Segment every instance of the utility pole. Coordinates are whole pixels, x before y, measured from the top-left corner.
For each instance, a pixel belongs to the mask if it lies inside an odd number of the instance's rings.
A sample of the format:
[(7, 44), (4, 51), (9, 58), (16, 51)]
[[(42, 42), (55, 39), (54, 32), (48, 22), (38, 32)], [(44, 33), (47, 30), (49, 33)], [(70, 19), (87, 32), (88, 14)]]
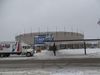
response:
[(84, 54), (87, 55), (86, 48), (86, 44), (84, 40)]

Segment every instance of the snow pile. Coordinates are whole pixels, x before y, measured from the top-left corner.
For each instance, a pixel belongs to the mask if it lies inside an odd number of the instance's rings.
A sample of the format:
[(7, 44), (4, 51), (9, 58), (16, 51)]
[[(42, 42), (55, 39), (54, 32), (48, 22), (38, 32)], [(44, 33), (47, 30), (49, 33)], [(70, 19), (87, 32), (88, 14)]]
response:
[(98, 48), (94, 48), (96, 49), (88, 49), (86, 50), (87, 54), (86, 56), (84, 53), (84, 49), (67, 49), (59, 50), (56, 52), (56, 56), (54, 56), (53, 51), (51, 51), (45, 50), (40, 53), (36, 53), (34, 56), (34, 59), (51, 59), (64, 58), (92, 58), (90, 57), (94, 58), (97, 57), (95, 58), (100, 58), (100, 49)]
[[(77, 69), (77, 68), (75, 69), (75, 68), (74, 69), (63, 69), (63, 70), (60, 69), (60, 70), (59, 69), (56, 69), (54, 71), (52, 71), (53, 68), (51, 68), (51, 71), (47, 71), (47, 70), (32, 70), (30, 71), (30, 70), (26, 70), (26, 71), (8, 71), (8, 72), (0, 72), (0, 75), (100, 75), (100, 70), (90, 70), (90, 69), (87, 69), (85, 70), (81, 68), (81, 70), (80, 69)], [(58, 71), (57, 71), (58, 70)]]
[(51, 73), (46, 71), (38, 70), (36, 71), (16, 71), (4, 72), (0, 72), (0, 75), (51, 75)]

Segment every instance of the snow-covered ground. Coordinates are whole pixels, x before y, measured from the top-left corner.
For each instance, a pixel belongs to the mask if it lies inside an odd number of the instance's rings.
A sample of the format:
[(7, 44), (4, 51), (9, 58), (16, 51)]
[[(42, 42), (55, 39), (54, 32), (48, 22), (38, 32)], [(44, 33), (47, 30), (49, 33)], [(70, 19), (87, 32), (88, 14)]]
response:
[(100, 75), (100, 67), (71, 67), (67, 66), (69, 67), (66, 66), (61, 68), (59, 67), (52, 67), (48, 68), (47, 66), (47, 68), (35, 69), (21, 69), (23, 70), (19, 69), (20, 70), (14, 69), (16, 70), (12, 69), (14, 70), (10, 69), (9, 70), (7, 69), (0, 72), (0, 75)]
[(49, 59), (53, 59), (66, 58), (100, 58), (100, 48), (96, 48), (92, 49), (87, 49), (86, 52), (87, 50), (87, 55), (84, 54), (84, 49), (67, 49), (59, 50), (56, 52), (56, 56), (54, 56), (52, 51), (45, 50), (40, 53), (35, 53), (33, 57), (28, 57), (20, 55), (21, 56), (17, 55), (11, 55), (10, 57), (4, 58), (0, 58), (0, 60), (22, 60), (31, 59), (40, 60)]
[(54, 56), (52, 51), (49, 51), (45, 50), (40, 53), (35, 54), (35, 58), (40, 59), (51, 59), (64, 58), (100, 58), (100, 48), (96, 48), (94, 49), (87, 49), (86, 52), (87, 50), (87, 55), (84, 54), (84, 49), (67, 49), (59, 50), (56, 52), (56, 56)]
[[(73, 66), (65, 65), (59, 65), (46, 67), (46, 65), (43, 69), (43, 67), (39, 68), (13, 68), (15, 69), (11, 68), (8, 68), (4, 69), (0, 68), (0, 75), (100, 75), (100, 64), (96, 66), (75, 66), (71, 65)], [(11, 57), (5, 58), (0, 58), (0, 60), (19, 60), (34, 59), (42, 60), (47, 59), (51, 59), (66, 58), (100, 58), (100, 49), (98, 48), (94, 49), (87, 49), (87, 55), (84, 55), (84, 49), (67, 49), (59, 50), (58, 49), (57, 54), (58, 55), (54, 56), (52, 51), (49, 51), (45, 50), (40, 53), (36, 53), (33, 57), (29, 57), (14, 55), (9, 56)], [(93, 65), (95, 65), (94, 63)]]

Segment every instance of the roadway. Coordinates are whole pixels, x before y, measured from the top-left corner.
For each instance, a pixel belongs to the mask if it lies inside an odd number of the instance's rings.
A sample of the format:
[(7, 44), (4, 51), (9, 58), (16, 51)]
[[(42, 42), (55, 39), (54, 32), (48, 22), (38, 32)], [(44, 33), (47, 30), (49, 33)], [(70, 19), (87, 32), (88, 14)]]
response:
[(100, 63), (99, 65), (100, 61), (100, 58), (63, 58), (61, 59), (52, 59), (48, 60), (50, 59), (42, 60), (31, 59), (17, 60), (0, 60), (0, 68), (39, 68), (44, 67), (57, 66), (57, 65), (60, 66), (84, 66), (82, 67), (87, 66), (92, 66), (96, 67), (94, 66), (98, 67), (96, 66), (100, 67)]
[(0, 66), (1, 70), (3, 68), (37, 68), (46, 67), (50, 66), (49, 67), (57, 65), (62, 66), (92, 66), (96, 67), (94, 66), (100, 67), (100, 49), (88, 49), (87, 51), (87, 55), (84, 55), (84, 54), (83, 50), (73, 50), (75, 51), (71, 50), (65, 50), (61, 51), (63, 50), (57, 52), (57, 56), (54, 56), (52, 52), (46, 51), (41, 52), (43, 53), (37, 53), (32, 57), (19, 56), (13, 55), (9, 57), (5, 58), (0, 58)]

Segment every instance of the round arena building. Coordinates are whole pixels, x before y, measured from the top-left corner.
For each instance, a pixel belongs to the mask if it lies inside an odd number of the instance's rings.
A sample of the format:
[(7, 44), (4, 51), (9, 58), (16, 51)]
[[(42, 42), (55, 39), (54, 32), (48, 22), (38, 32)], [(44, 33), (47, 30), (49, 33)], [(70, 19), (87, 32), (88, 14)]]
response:
[[(20, 41), (33, 46), (36, 47), (43, 48), (41, 49), (48, 47), (49, 46), (50, 47), (53, 43), (54, 42), (49, 43), (51, 42), (44, 42), (43, 40), (47, 39), (48, 40), (71, 40), (80, 39), (84, 39), (84, 35), (82, 33), (70, 32), (35, 32), (33, 33), (29, 33), (21, 34), (15, 37), (16, 41)], [(81, 42), (76, 42), (78, 41), (74, 42), (76, 41), (72, 42), (55, 42), (56, 45), (58, 49), (73, 48), (79, 48), (83, 46), (83, 43)]]

